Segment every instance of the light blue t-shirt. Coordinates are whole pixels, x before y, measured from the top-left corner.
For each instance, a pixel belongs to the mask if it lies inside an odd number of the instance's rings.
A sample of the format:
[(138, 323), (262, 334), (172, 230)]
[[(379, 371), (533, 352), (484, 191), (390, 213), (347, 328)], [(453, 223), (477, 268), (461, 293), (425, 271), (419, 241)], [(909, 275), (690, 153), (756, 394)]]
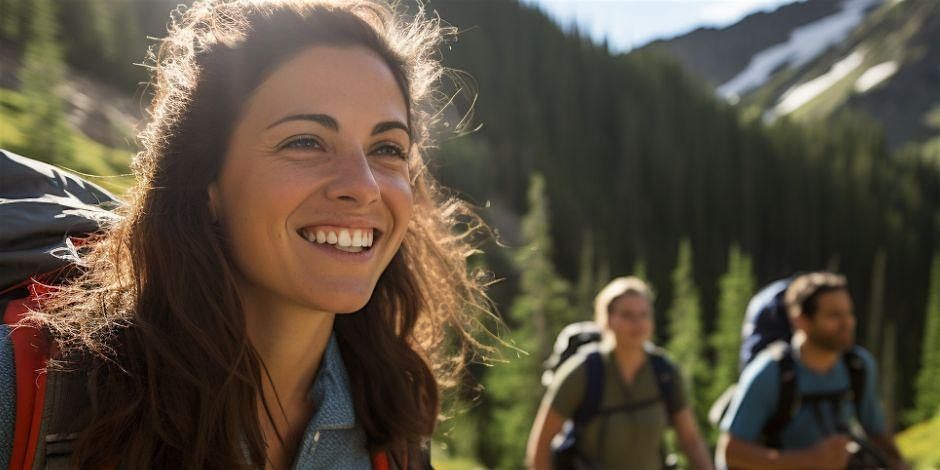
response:
[[(293, 465), (294, 469), (334, 468), (353, 469), (371, 469), (371, 460), (366, 448), (366, 435), (356, 420), (354, 407), (349, 390), (349, 381), (339, 348), (334, 335), (329, 341), (314, 383), (307, 398), (317, 406), (308, 424)], [(0, 469), (8, 467), (12, 449), (15, 413), (15, 368), (12, 346), (7, 325), (0, 325)]]
[[(832, 433), (844, 432), (845, 427), (857, 422), (869, 436), (885, 434), (885, 419), (876, 397), (876, 365), (870, 353), (857, 345), (853, 351), (863, 360), (865, 367), (865, 381), (861, 416), (856, 417), (856, 408), (850, 400), (843, 400), (837, 407), (827, 401), (818, 403), (818, 413), (812, 404), (802, 403), (797, 412), (780, 434), (781, 449), (804, 449), (816, 444)], [(763, 429), (776, 410), (780, 392), (780, 378), (779, 363), (768, 350), (764, 350), (744, 370), (729, 408), (720, 425), (721, 430), (729, 433), (736, 438), (755, 443), (761, 439)], [(850, 378), (848, 368), (842, 360), (826, 373), (820, 374), (808, 369), (795, 356), (794, 361), (799, 395), (838, 393), (850, 389)]]

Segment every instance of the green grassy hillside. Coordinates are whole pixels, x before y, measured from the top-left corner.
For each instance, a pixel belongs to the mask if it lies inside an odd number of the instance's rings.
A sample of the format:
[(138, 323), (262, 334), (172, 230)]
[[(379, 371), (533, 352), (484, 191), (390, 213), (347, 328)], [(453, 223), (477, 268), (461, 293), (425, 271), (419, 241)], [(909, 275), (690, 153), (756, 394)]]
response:
[(70, 126), (70, 133), (69, 137), (74, 148), (74, 157), (63, 161), (53, 160), (48, 156), (30, 155), (28, 151), (28, 139), (43, 137), (26, 135), (26, 111), (28, 102), (25, 96), (17, 91), (0, 87), (0, 148), (54, 164), (70, 171), (80, 174), (87, 179), (111, 191), (116, 195), (121, 195), (134, 182), (128, 167), (132, 156), (131, 151), (108, 147), (89, 138), (79, 131)]
[(912, 468), (916, 470), (940, 470), (940, 446), (937, 445), (940, 434), (940, 413), (931, 420), (912, 426), (896, 436), (897, 443), (902, 453), (908, 461), (912, 463)]

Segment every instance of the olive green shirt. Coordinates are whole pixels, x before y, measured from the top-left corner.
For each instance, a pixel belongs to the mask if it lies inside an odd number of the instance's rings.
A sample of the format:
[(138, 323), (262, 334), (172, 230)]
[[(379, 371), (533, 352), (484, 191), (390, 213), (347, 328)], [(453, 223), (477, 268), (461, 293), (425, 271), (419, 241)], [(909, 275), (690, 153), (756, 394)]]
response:
[[(576, 446), (579, 452), (598, 468), (611, 469), (629, 468), (641, 470), (662, 468), (663, 461), (661, 450), (663, 433), (670, 424), (665, 404), (654, 376), (652, 365), (647, 361), (637, 372), (632, 384), (627, 385), (621, 377), (617, 364), (609, 348), (600, 349), (604, 373), (602, 397), (599, 410), (627, 404), (635, 404), (656, 400), (647, 406), (609, 414), (599, 413), (581, 428)], [(585, 364), (586, 354), (578, 354), (567, 361), (560, 367), (544, 398), (556, 412), (567, 419), (573, 418), (586, 394), (587, 368)], [(680, 410), (686, 408), (686, 394), (680, 379), (673, 386), (674, 400)]]

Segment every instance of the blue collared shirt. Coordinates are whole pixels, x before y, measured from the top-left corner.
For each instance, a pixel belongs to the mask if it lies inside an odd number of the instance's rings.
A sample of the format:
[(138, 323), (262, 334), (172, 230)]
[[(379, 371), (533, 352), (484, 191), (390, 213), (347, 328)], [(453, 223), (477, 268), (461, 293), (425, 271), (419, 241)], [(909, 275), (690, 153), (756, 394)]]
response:
[(357, 423), (352, 398), (349, 391), (349, 381), (339, 348), (334, 335), (329, 340), (316, 378), (308, 395), (308, 400), (317, 406), (304, 434), (293, 468), (298, 469), (332, 468), (355, 469), (364, 469), (371, 468), (370, 457), (365, 447), (366, 439), (365, 433)]
[[(353, 404), (349, 389), (349, 381), (345, 366), (335, 337), (331, 336), (324, 353), (319, 371), (308, 395), (308, 400), (315, 404), (315, 410), (306, 429), (293, 465), (293, 469), (371, 469), (371, 460), (365, 446), (366, 440), (365, 433), (357, 423)], [(16, 399), (15, 388), (16, 381), (12, 345), (6, 325), (0, 325), (0, 468), (8, 467), (12, 449)]]

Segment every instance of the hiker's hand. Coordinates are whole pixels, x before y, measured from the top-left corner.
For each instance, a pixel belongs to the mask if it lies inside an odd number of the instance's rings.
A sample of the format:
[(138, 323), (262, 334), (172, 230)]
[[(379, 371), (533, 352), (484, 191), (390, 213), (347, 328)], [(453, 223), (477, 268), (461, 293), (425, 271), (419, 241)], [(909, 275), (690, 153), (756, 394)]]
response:
[(851, 456), (848, 446), (852, 442), (850, 438), (844, 435), (838, 434), (830, 436), (812, 448), (811, 453), (813, 456), (814, 468), (825, 470), (841, 470), (845, 469)]

